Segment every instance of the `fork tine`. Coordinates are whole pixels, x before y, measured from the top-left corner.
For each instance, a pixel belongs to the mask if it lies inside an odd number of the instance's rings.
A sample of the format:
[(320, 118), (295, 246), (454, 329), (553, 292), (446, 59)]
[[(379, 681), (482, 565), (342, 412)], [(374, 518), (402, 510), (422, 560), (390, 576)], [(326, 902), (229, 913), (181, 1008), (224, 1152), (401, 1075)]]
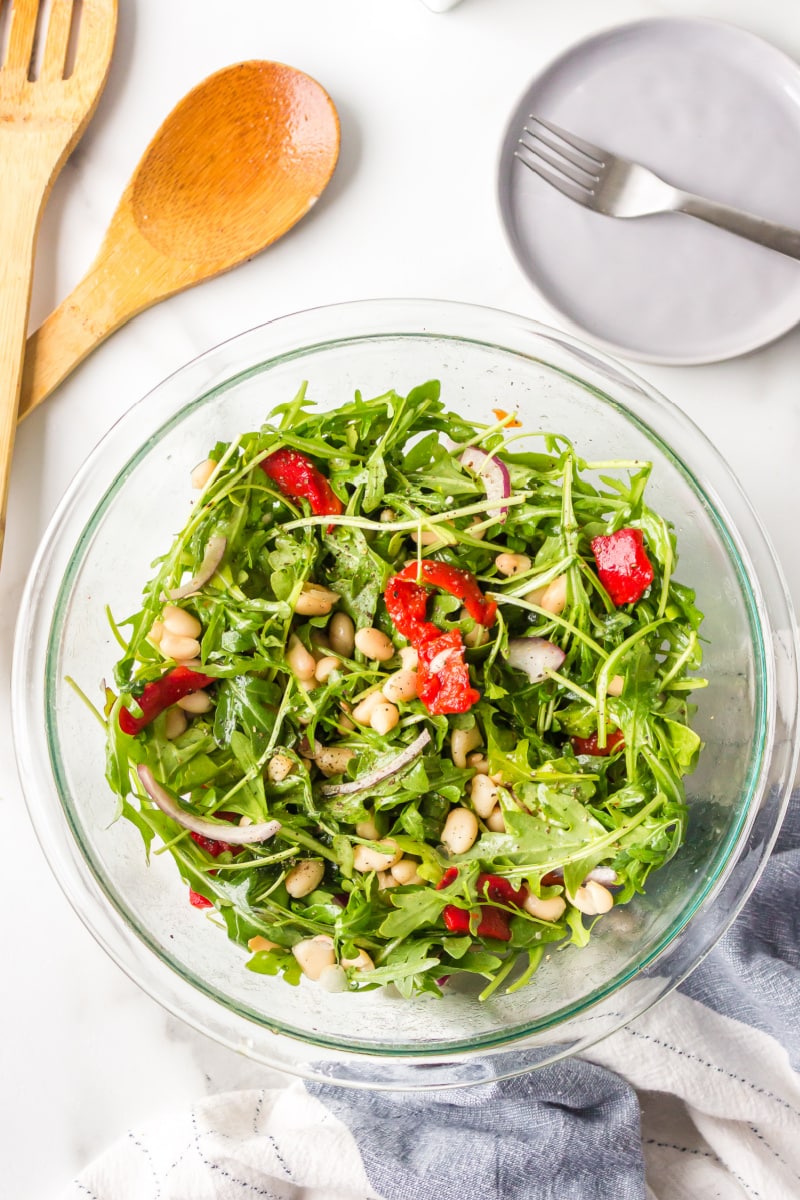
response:
[(50, 13), (44, 54), (41, 71), (41, 78), (47, 80), (57, 80), (63, 77), (73, 18), (73, 0), (53, 0)]
[(599, 179), (598, 168), (604, 166), (581, 152), (577, 152), (568, 145), (561, 142), (560, 144), (536, 129), (530, 129), (526, 126), (523, 131), (546, 146), (557, 154), (577, 167), (595, 181)]
[(32, 53), (39, 9), (39, 0), (15, 0), (11, 14), (11, 25), (8, 49), (5, 65), (7, 69), (28, 71)]
[(570, 146), (580, 151), (586, 156), (595, 160), (601, 167), (604, 163), (609, 153), (602, 148), (577, 136), (561, 127), (534, 114), (530, 114), (529, 119), (535, 121), (560, 138)]
[(556, 151), (557, 157), (550, 154), (542, 147), (541, 142), (548, 146), (552, 145), (526, 127), (522, 131), (535, 141), (533, 145), (520, 138), (520, 143), (533, 154), (544, 160), (548, 165), (562, 173), (573, 182), (590, 190), (592, 184), (598, 182), (599, 176), (590, 174), (587, 168), (578, 163), (573, 167), (573, 159), (561, 155), (561, 151), (556, 146), (551, 147)]
[(566, 178), (563, 174), (550, 171), (547, 167), (539, 163), (524, 143), (520, 143), (522, 150), (527, 152), (527, 156), (516, 150), (513, 155), (524, 165), (569, 198), (582, 205), (588, 206), (591, 194), (586, 188), (576, 185)]

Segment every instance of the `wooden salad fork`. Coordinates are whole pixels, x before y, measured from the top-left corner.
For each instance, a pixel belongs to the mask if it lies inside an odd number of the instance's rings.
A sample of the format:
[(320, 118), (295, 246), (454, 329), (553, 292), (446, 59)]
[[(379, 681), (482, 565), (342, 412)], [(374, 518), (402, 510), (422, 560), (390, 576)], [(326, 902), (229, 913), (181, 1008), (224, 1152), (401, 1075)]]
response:
[(117, 0), (61, 0), (0, 0), (0, 18), (8, 32), (6, 52), (0, 63), (0, 317), (0, 557), (4, 540), (6, 507), (31, 291), (34, 251), (42, 209), (57, 174), (92, 116), (107, 76), (116, 32)]

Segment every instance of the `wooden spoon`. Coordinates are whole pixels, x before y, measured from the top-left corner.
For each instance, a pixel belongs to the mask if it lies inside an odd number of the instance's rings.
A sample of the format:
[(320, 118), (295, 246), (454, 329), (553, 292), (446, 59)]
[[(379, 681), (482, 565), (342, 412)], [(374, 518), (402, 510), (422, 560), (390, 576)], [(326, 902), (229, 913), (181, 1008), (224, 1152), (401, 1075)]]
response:
[(117, 207), (96, 260), (81, 283), (28, 339), (19, 406), (20, 420), (48, 396), (91, 351), (128, 320), (159, 301), (236, 266), (270, 245), (299, 221), (315, 203), (332, 176), (338, 156), (340, 136), (338, 117), (330, 97), (316, 81), (296, 69), (268, 61), (249, 61), (223, 69), (201, 82), (170, 113), (149, 145)]

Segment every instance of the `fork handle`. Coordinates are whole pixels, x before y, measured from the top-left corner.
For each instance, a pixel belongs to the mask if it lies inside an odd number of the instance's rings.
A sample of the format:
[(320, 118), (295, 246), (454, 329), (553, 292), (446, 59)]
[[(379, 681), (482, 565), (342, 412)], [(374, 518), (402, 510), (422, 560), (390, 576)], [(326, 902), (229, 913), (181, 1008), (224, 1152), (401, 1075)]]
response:
[(19, 150), (13, 145), (15, 138), (13, 132), (7, 142), (0, 136), (5, 186), (0, 194), (0, 558), (4, 541), (5, 519), (27, 324), (31, 292), (34, 249), (41, 211), (54, 171), (55, 163), (48, 163), (46, 173), (34, 154), (25, 154), (21, 144), (28, 139), (16, 134)]
[(747, 239), (796, 259), (800, 259), (800, 230), (767, 220), (740, 209), (692, 194), (680, 192), (675, 210), (715, 225)]

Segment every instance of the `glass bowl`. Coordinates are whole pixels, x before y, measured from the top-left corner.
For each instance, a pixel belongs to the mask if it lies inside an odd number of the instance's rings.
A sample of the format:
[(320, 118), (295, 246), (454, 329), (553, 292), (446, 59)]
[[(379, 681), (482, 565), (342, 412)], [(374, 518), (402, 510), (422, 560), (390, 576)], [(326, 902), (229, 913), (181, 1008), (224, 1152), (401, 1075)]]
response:
[[(464, 1085), (512, 1075), (586, 1047), (645, 1010), (688, 975), (729, 925), (759, 876), (777, 832), (794, 772), (798, 688), (794, 624), (784, 582), (764, 533), (726, 464), (690, 420), (636, 376), (565, 335), (507, 313), (450, 303), (388, 300), (343, 305), (296, 314), (242, 334), (180, 369), (129, 411), (89, 457), (61, 504), (38, 552), (22, 603), (13, 681), (16, 742), (22, 781), (35, 828), (53, 870), (80, 917), (119, 965), (162, 1005), (205, 1033), (265, 1063), (308, 1077), (375, 1088), (427, 1088)], [(704, 620), (706, 690), (696, 692), (698, 729), (707, 746), (687, 787), (691, 815), (687, 844), (673, 862), (649, 879), (647, 893), (604, 917), (586, 949), (560, 951), (545, 960), (528, 988), (483, 1002), (459, 993), (406, 1001), (385, 992), (333, 995), (304, 980), (298, 989), (244, 969), (246, 953), (187, 904), (185, 888), (169, 855), (145, 857), (140, 835), (127, 821), (114, 821), (115, 801), (104, 780), (104, 736), (67, 679), (94, 697), (118, 654), (104, 611), (134, 612), (151, 564), (185, 522), (190, 498), (189, 471), (215, 443), (260, 425), (269, 409), (294, 395), (303, 379), (320, 405), (334, 406), (362, 392), (402, 391), (437, 377), (447, 406), (483, 421), (494, 407), (519, 408), (526, 429), (565, 432), (585, 457), (653, 459), (650, 504), (676, 526), (680, 558), (678, 579), (696, 589)]]

